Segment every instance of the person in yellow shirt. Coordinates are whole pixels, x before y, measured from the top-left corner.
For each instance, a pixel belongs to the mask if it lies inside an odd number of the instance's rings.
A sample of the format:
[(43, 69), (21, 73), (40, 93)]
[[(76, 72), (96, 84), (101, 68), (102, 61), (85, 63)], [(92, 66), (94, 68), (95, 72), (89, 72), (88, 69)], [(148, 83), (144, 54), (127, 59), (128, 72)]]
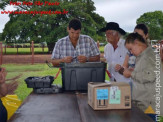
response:
[[(8, 94), (12, 94), (16, 89), (18, 85), (18, 83), (17, 82), (7, 83), (9, 84), (5, 83), (6, 79), (6, 74), (7, 76), (6, 70), (4, 68), (0, 68), (0, 97), (1, 98), (7, 95)], [(7, 111), (2, 102), (1, 99), (0, 100), (0, 122), (7, 122)]]

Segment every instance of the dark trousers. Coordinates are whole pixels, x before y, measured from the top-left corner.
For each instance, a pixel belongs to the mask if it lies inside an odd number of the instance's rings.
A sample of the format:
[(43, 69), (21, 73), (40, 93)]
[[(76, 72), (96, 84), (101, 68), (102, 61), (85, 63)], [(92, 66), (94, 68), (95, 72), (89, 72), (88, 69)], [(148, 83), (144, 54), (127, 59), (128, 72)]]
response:
[(7, 122), (7, 111), (3, 104), (2, 103), (1, 98), (0, 101), (0, 122)]

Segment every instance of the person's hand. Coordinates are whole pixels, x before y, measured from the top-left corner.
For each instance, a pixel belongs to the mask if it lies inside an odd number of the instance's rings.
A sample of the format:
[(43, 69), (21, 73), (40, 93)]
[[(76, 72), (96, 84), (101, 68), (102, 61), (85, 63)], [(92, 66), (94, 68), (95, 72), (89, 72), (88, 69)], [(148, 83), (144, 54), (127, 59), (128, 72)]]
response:
[(6, 94), (14, 94), (14, 92), (17, 88), (18, 86), (18, 82), (16, 81), (12, 82), (7, 84), (8, 93)]
[(67, 63), (71, 63), (73, 58), (74, 57), (68, 56), (63, 58), (63, 62)]
[(78, 61), (81, 63), (85, 63), (87, 61), (87, 57), (82, 55), (81, 55), (77, 57)]
[(97, 56), (92, 56), (88, 58), (90, 59), (86, 61), (92, 62), (95, 62), (100, 61), (100, 55), (95, 55)]
[(120, 64), (116, 64), (115, 69), (116, 73), (117, 72), (121, 69), (121, 65)]
[(128, 69), (124, 69), (123, 75), (125, 75), (123, 76), (127, 78), (131, 77), (131, 73), (133, 72)]
[(130, 71), (133, 71), (135, 69), (133, 68), (129, 68)]
[(106, 58), (100, 58), (100, 61), (103, 62), (107, 63), (107, 62)]
[(5, 68), (1, 68), (0, 75), (0, 84), (1, 84), (5, 83), (5, 79), (7, 74), (5, 70)]

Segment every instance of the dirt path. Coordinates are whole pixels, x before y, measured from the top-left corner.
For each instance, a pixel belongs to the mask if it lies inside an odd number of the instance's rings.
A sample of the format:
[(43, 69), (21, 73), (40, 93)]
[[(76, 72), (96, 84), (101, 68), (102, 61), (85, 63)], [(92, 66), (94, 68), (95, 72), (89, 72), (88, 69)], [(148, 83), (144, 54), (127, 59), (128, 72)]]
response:
[[(31, 63), (32, 61), (32, 56), (30, 55), (3, 55), (3, 64), (12, 63)], [(34, 55), (34, 63), (44, 63), (46, 60), (51, 59), (51, 54), (47, 54), (45, 55)]]
[[(32, 55), (3, 55), (3, 62), (2, 60), (3, 64), (14, 63), (21, 63), (19, 64), (24, 63), (32, 63)], [(37, 54), (39, 55), (34, 55), (34, 63), (45, 63), (45, 61), (51, 59), (51, 54), (41, 54), (43, 55), (39, 54), (41, 55)], [(101, 59), (103, 56), (103, 54), (101, 54)]]

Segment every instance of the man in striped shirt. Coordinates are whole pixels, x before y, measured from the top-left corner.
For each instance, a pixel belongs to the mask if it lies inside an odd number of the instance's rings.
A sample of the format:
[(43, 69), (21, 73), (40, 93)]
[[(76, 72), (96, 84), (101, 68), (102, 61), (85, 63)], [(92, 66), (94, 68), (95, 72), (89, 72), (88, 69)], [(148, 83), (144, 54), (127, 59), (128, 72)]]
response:
[(63, 62), (68, 63), (75, 63), (80, 62), (78, 63), (93, 62), (100, 61), (100, 53), (98, 48), (94, 40), (90, 37), (86, 35), (82, 35), (80, 34), (81, 30), (81, 22), (77, 19), (72, 19), (69, 23), (69, 27), (68, 25), (67, 29), (69, 35), (57, 41), (57, 42), (54, 48), (52, 55), (52, 62), (53, 66), (57, 66), (61, 63)]

